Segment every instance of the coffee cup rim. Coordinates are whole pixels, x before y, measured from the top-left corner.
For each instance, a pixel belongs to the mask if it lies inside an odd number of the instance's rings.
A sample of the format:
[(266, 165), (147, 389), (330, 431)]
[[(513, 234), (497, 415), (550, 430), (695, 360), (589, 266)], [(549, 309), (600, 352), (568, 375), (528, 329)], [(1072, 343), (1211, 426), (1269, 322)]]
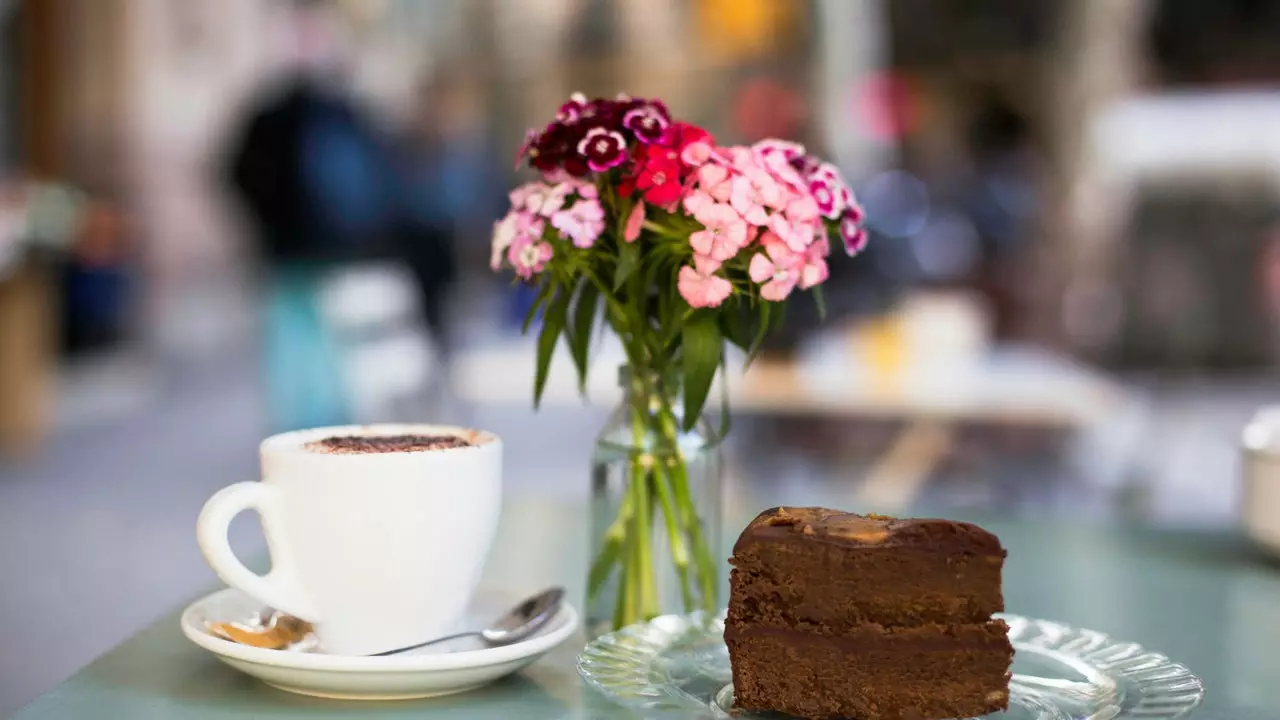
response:
[[(468, 442), (467, 446), (437, 448), (429, 450), (398, 450), (376, 453), (379, 457), (400, 456), (429, 453), (433, 455), (466, 452), (501, 443), (500, 438), (495, 434), (488, 431), (460, 426), (425, 423), (375, 423), (309, 428), (285, 432), (270, 436), (260, 442), (261, 452), (294, 452), (315, 455), (304, 448), (308, 443), (334, 436), (374, 437), (396, 435), (442, 435), (462, 438)], [(337, 458), (366, 458), (371, 455), (367, 453), (351, 454), (329, 454), (324, 457)]]

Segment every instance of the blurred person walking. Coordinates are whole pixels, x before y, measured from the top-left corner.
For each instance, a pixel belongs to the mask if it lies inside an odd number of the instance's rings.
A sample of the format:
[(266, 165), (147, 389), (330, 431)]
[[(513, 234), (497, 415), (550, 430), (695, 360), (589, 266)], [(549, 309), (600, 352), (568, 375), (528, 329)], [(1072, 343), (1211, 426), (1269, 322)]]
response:
[(397, 182), (386, 144), (346, 89), (341, 19), (327, 2), (294, 0), (288, 10), (289, 72), (281, 84), (252, 101), (228, 158), (230, 186), (248, 213), (261, 259), (266, 293), (263, 316), (267, 393), (273, 423), (277, 431), (350, 422), (351, 410), (338, 350), (321, 308), (320, 293), (329, 274), (355, 260), (377, 256), (386, 249), (396, 230)]
[(447, 374), (454, 347), (451, 301), (458, 278), (458, 244), (470, 241), (483, 245), (506, 200), (503, 180), (493, 169), (502, 166), (492, 155), (492, 145), (477, 94), (478, 83), (461, 73), (443, 70), (424, 86), (400, 156), (406, 183), (406, 223), (400, 238), (403, 243), (402, 254), (417, 281), (422, 310), (438, 357)]

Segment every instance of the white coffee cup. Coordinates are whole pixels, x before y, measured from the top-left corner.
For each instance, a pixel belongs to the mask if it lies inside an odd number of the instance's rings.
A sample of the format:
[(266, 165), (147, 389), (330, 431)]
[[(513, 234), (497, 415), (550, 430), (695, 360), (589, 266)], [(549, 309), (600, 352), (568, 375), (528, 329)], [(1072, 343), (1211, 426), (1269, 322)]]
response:
[[(262, 482), (243, 482), (221, 490), (206, 503), (197, 524), (197, 540), (209, 564), (223, 581), (265, 604), (313, 623), (322, 648), (333, 655), (368, 655), (403, 647), (455, 632), (476, 589), (499, 522), (502, 464), (502, 441), (491, 433), (454, 427), (423, 425), (369, 425), (311, 429), (273, 436), (261, 442)], [(456, 436), (470, 443), (463, 447), (409, 451), (334, 453), (309, 449), (307, 444), (333, 437), (406, 436)], [(254, 574), (236, 558), (227, 540), (228, 525), (237, 514), (251, 508), (260, 514), (273, 566), (267, 575)]]
[(1256, 541), (1273, 552), (1280, 553), (1280, 406), (1260, 408), (1245, 428), (1242, 437), (1243, 505), (1242, 515), (1248, 534)]

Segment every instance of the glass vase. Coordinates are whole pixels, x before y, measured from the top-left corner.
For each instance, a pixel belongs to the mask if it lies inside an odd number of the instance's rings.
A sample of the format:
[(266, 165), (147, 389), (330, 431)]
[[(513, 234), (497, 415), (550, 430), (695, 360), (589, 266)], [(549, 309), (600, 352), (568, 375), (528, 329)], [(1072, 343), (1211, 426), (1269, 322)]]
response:
[(589, 637), (668, 613), (718, 610), (722, 558), (720, 550), (721, 478), (720, 440), (704, 416), (686, 432), (678, 377), (623, 367), (619, 374), (624, 397), (597, 438), (592, 465), (592, 529), (586, 629)]

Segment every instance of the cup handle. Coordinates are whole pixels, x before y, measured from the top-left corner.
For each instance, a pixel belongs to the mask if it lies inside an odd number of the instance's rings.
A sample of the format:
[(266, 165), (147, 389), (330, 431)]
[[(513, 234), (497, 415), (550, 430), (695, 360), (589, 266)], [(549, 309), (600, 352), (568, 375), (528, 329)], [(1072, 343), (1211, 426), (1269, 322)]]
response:
[[(197, 541), (208, 564), (225, 583), (272, 607), (312, 623), (319, 621), (313, 609), (303, 596), (296, 581), (295, 570), (282, 537), (277, 508), (279, 488), (260, 482), (242, 482), (222, 489), (208, 500), (201, 511), (197, 524)], [(264, 576), (251, 571), (236, 557), (228, 541), (228, 526), (236, 515), (251, 508), (259, 513), (272, 563), (272, 570)]]

